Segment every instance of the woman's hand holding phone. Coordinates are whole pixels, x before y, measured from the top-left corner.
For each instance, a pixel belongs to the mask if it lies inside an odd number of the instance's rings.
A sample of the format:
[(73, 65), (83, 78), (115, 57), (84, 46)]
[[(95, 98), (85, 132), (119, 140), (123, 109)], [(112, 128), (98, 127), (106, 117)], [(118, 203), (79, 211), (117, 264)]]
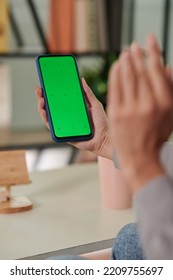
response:
[[(102, 105), (95, 96), (92, 91), (89, 87), (84, 79), (82, 79), (82, 83), (85, 94), (85, 98), (86, 96), (88, 110), (91, 117), (94, 133), (94, 135), (92, 139), (85, 141), (74, 142), (70, 142), (70, 144), (82, 150), (88, 150), (100, 156), (110, 159), (112, 159), (112, 146), (110, 140), (110, 134), (107, 117), (104, 110)], [(44, 123), (49, 130), (49, 125), (47, 116), (45, 108), (45, 102), (43, 97), (41, 88), (37, 86), (35, 89), (35, 92), (38, 104), (38, 111)]]

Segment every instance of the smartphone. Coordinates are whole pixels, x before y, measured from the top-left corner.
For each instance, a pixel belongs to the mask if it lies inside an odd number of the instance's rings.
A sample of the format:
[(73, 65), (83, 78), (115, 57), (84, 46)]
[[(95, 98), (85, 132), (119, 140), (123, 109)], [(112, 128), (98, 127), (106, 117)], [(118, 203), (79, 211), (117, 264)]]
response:
[(81, 141), (85, 141), (91, 139), (93, 136), (93, 132), (90, 117), (88, 112), (85, 98), (83, 89), (80, 78), (76, 60), (73, 55), (41, 55), (36, 58), (36, 63), (40, 82), (43, 92), (43, 96), (45, 100), (45, 108), (47, 113), (52, 139), (56, 142)]

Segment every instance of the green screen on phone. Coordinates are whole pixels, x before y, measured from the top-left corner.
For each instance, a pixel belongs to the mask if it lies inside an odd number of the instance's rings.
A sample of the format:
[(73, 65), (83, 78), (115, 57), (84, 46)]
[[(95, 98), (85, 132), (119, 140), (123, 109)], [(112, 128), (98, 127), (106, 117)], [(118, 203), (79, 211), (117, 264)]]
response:
[(51, 120), (53, 132), (56, 137), (61, 138), (83, 136), (87, 136), (91, 135), (91, 128), (85, 103), (80, 81), (78, 72), (76, 62), (74, 57), (69, 55), (61, 56), (56, 56), (40, 56), (38, 60), (40, 69), (44, 92), (45, 92), (49, 112), (49, 116)]

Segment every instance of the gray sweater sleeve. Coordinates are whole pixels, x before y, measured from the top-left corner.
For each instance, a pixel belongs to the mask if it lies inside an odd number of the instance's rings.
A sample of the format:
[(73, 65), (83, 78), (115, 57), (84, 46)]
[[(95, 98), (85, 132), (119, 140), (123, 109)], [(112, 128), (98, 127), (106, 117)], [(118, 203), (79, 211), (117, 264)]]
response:
[(173, 182), (166, 176), (161, 176), (163, 177), (158, 177), (148, 183), (147, 186), (137, 193), (134, 198), (134, 204), (135, 212), (137, 220), (139, 227), (140, 235), (146, 257), (148, 259), (173, 259)]
[(135, 195), (134, 200), (134, 206), (137, 220), (139, 225), (140, 235), (143, 246), (147, 259), (173, 259), (173, 143), (167, 142), (163, 147), (161, 151), (160, 158), (162, 163), (165, 168), (166, 174), (165, 176), (158, 177), (151, 181), (140, 191)]
[(139, 227), (140, 235), (143, 246), (145, 253), (147, 259), (173, 259), (173, 143), (167, 142), (162, 148), (160, 156), (162, 163), (165, 167), (166, 175), (162, 176), (156, 178), (151, 181), (134, 196), (134, 207), (137, 220)]

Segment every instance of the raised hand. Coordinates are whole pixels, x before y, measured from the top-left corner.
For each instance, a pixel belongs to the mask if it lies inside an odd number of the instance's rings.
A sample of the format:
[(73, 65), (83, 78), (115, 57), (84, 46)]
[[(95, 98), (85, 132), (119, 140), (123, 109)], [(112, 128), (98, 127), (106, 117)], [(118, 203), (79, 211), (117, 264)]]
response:
[(160, 150), (163, 142), (167, 140), (173, 129), (173, 84), (170, 69), (164, 67), (160, 49), (154, 35), (149, 35), (147, 42), (147, 50), (145, 55), (141, 48), (137, 43), (133, 43), (129, 50), (121, 54), (119, 61), (112, 66), (109, 77), (108, 112), (111, 130), (111, 135), (112, 143), (118, 158), (122, 172), (128, 184), (133, 192), (145, 184), (149, 180), (158, 176), (164, 174), (164, 170), (160, 162), (159, 157)]

